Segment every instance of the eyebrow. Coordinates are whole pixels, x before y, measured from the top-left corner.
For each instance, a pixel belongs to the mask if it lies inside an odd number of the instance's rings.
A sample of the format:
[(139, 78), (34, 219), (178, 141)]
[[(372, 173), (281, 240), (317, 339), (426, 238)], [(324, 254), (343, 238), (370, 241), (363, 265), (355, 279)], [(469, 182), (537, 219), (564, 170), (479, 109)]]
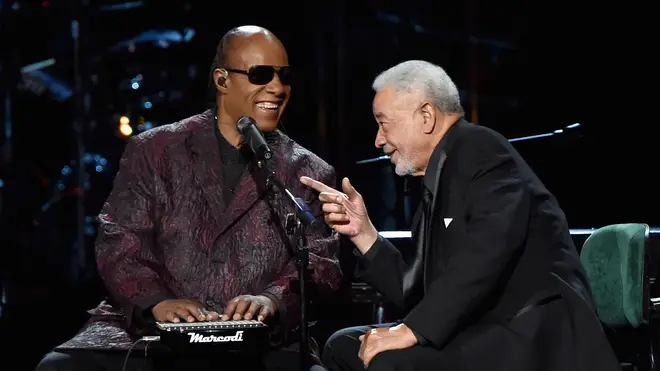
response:
[(380, 112), (376, 112), (374, 115), (376, 119), (380, 120), (381, 119), (386, 119), (387, 117), (384, 113)]

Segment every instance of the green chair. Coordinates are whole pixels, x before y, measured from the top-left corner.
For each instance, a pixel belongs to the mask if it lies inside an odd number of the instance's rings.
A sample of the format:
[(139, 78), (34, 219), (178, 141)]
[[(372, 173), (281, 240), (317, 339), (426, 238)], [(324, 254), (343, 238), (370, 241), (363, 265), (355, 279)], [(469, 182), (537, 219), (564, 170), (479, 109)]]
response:
[[(605, 328), (616, 352), (623, 365), (630, 366), (635, 370), (656, 370), (655, 346), (650, 325), (653, 305), (649, 295), (650, 280), (648, 250), (649, 226), (641, 223), (612, 224), (598, 229), (586, 239), (579, 255), (585, 269), (591, 288), (598, 316)], [(617, 344), (617, 339), (627, 337), (631, 338)], [(626, 345), (630, 351), (624, 351), (618, 345)]]

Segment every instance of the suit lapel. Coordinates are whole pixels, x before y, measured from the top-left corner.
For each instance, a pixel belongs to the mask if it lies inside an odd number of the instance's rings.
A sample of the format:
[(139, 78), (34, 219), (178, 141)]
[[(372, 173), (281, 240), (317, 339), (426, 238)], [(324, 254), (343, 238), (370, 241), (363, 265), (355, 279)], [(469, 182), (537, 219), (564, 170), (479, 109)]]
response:
[(433, 197), (433, 201), (431, 204), (431, 208), (430, 212), (428, 216), (430, 222), (434, 220), (435, 212), (438, 207), (437, 207), (440, 203), (441, 199), (439, 191), (440, 191), (440, 178), (442, 173), (443, 167), (447, 157), (446, 152), (443, 150), (441, 153), (436, 170), (436, 174), (434, 176), (435, 181), (434, 182), (434, 188), (432, 191)]
[(224, 178), (222, 158), (219, 148), (219, 144), (215, 135), (215, 119), (210, 110), (204, 116), (204, 126), (198, 131), (194, 132), (191, 142), (194, 159), (194, 178), (206, 201), (209, 209), (209, 213), (216, 226), (217, 236), (221, 235), (248, 211), (259, 199), (263, 194), (265, 190), (258, 187), (255, 178), (259, 173), (255, 166), (251, 164), (246, 166), (236, 188), (236, 193), (229, 203), (225, 204), (223, 193)]
[(440, 156), (434, 177), (433, 199), (431, 203), (429, 212), (426, 221), (422, 221), (426, 226), (424, 233), (423, 251), (424, 261), (424, 272), (423, 276), (425, 289), (430, 282), (431, 270), (434, 261), (433, 252), (433, 233), (436, 229), (434, 223), (436, 211), (441, 209), (441, 202), (442, 198), (440, 192), (440, 179), (447, 156), (445, 150), (443, 149)]
[[(412, 305), (417, 302), (418, 298), (423, 295), (424, 289), (428, 285), (432, 275), (433, 258), (433, 235), (437, 230), (434, 223), (436, 212), (442, 208), (441, 202), (442, 196), (440, 193), (440, 180), (447, 157), (447, 153), (450, 149), (456, 137), (456, 129), (452, 128), (447, 132), (447, 136), (437, 160), (437, 164), (434, 174), (428, 174), (432, 177), (433, 183), (432, 190), (433, 198), (429, 210), (425, 212), (423, 202), (421, 202), (413, 219), (411, 229), (413, 236), (413, 245), (414, 255), (403, 278), (403, 291), (406, 302)], [(453, 127), (460, 126), (465, 121), (461, 119)]]
[[(425, 210), (425, 202), (421, 202), (414, 217), (411, 230), (413, 233), (413, 243), (414, 255), (403, 278), (403, 290), (405, 300), (412, 304), (415, 303), (418, 297), (423, 294), (422, 288), (426, 287), (429, 277), (429, 270), (428, 266), (432, 263), (432, 233), (435, 229), (433, 223), (435, 211), (440, 202), (439, 187), (439, 181), (445, 161), (447, 157), (445, 152), (443, 151), (440, 156), (434, 176), (435, 181), (432, 193), (434, 195), (428, 210)], [(420, 286), (416, 283), (424, 283)]]
[[(220, 234), (224, 233), (227, 229), (233, 225), (251, 209), (258, 200), (262, 197), (266, 190), (261, 186), (262, 178), (257, 167), (251, 163), (245, 167), (234, 196), (229, 203), (224, 211), (220, 222), (219, 231)], [(259, 186), (256, 182), (260, 182)]]
[(221, 224), (221, 217), (225, 208), (225, 204), (223, 200), (222, 189), (223, 180), (221, 155), (214, 130), (215, 121), (212, 112), (204, 116), (204, 125), (198, 132), (194, 132), (192, 138), (192, 151), (194, 158), (194, 175), (195, 181), (200, 189), (207, 203), (211, 216), (217, 225)]
[(411, 230), (414, 235), (415, 233), (419, 227), (419, 223), (420, 223), (423, 212), (422, 211), (423, 207), (422, 206), (423, 202), (420, 201), (420, 203), (413, 217), (411, 224)]
[[(272, 171), (276, 173), (278, 158), (284, 154), (278, 151), (278, 140), (274, 139), (268, 144), (274, 153), (273, 157), (266, 163), (266, 168), (258, 168), (254, 160), (250, 159), (243, 172), (234, 196), (227, 206), (223, 220), (220, 226), (220, 234), (224, 233), (227, 229), (233, 225), (245, 215), (260, 200), (270, 191), (269, 187), (266, 183), (267, 174)], [(271, 138), (276, 138), (277, 132), (271, 133)], [(251, 157), (247, 153), (246, 156)]]
[(426, 234), (425, 227), (427, 224), (424, 219), (426, 218), (424, 210), (424, 202), (421, 201), (413, 220), (412, 233), (412, 257), (408, 264), (403, 276), (402, 289), (405, 305), (411, 308), (423, 297), (423, 286), (422, 282), (424, 267), (424, 260), (425, 240), (424, 235)]

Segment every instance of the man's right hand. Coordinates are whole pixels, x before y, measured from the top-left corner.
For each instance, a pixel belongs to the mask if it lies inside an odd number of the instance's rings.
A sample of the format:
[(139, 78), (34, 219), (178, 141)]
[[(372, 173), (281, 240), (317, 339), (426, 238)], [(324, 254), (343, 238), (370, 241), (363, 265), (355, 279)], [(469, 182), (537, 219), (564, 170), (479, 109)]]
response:
[(152, 308), (152, 313), (156, 321), (161, 322), (169, 322), (178, 323), (182, 321), (182, 320), (188, 322), (217, 320), (220, 315), (216, 312), (207, 310), (199, 303), (194, 301), (182, 299), (169, 299), (160, 302)]
[(320, 182), (304, 176), (300, 180), (303, 184), (319, 192), (319, 199), (323, 204), (324, 217), (326, 223), (339, 233), (347, 236), (364, 255), (375, 242), (379, 234), (370, 220), (362, 197), (351, 184), (348, 178), (344, 178), (342, 182), (342, 188), (344, 192), (340, 192)]

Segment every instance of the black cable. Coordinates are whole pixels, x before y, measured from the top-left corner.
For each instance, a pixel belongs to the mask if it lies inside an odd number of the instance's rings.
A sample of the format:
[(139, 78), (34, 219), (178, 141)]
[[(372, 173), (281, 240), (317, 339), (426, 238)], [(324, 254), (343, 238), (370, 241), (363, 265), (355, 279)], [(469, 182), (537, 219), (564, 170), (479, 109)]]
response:
[(145, 347), (145, 361), (146, 363), (147, 351), (147, 350), (149, 343), (156, 342), (160, 341), (160, 336), (144, 336), (133, 343), (128, 350), (126, 356), (122, 369), (122, 371), (126, 371), (126, 369), (130, 355), (135, 346), (142, 342), (146, 342), (147, 343)]

